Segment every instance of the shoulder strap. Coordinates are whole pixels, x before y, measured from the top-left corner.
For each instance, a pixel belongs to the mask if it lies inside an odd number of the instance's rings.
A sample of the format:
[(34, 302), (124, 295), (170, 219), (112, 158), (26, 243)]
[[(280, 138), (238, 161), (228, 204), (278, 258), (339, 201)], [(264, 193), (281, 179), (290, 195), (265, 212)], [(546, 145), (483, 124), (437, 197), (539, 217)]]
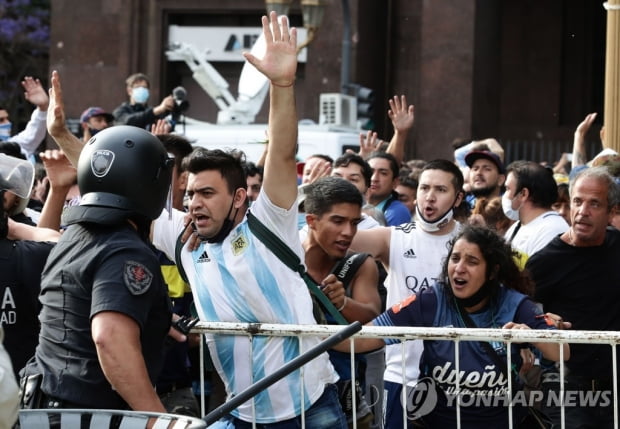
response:
[[(479, 343), (486, 353), (492, 359), (496, 366), (502, 373), (505, 377), (507, 375), (506, 370), (507, 364), (503, 361), (489, 342), (485, 341), (479, 341)], [(459, 311), (463, 321), (468, 328), (479, 328), (473, 321), (465, 309), (461, 306), (457, 304), (458, 311)]]
[(370, 255), (369, 253), (353, 253), (343, 258), (337, 262), (331, 271), (344, 285), (347, 295), (350, 296), (350, 284), (359, 269), (365, 261)]
[(181, 251), (184, 245), (182, 241), (182, 236), (186, 230), (185, 229), (178, 235), (175, 247), (174, 261), (177, 267), (180, 276), (185, 283), (189, 283), (187, 276), (182, 264), (181, 259)]
[(288, 267), (299, 274), (304, 280), (311, 293), (318, 299), (321, 304), (339, 324), (347, 325), (348, 323), (340, 313), (307, 274), (298, 256), (278, 237), (272, 232), (257, 218), (248, 209), (247, 216), (248, 222), (251, 232)]

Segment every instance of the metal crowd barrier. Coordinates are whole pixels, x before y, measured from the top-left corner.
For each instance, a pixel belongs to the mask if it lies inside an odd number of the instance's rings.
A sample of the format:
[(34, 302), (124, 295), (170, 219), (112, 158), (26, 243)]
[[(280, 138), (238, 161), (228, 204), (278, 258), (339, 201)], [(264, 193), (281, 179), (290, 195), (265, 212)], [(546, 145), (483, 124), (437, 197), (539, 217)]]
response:
[[(620, 342), (620, 331), (539, 330), (519, 330), (415, 327), (365, 327), (353, 337), (392, 338), (402, 340), (442, 340), (455, 342), (455, 368), (457, 375), (460, 371), (459, 360), (459, 343), (465, 341), (493, 341), (504, 342), (508, 344), (517, 343), (547, 342), (561, 344), (606, 344), (610, 346), (613, 366), (613, 397), (614, 427), (618, 429), (618, 404), (617, 365), (616, 347)], [(257, 336), (291, 336), (299, 338), (310, 336), (326, 337), (340, 331), (343, 326), (325, 325), (297, 325), (232, 323), (218, 322), (199, 322), (191, 331), (195, 333)], [(560, 348), (560, 391), (564, 393), (564, 383), (565, 369), (563, 348)], [(204, 355), (206, 351), (203, 338), (200, 344), (201, 377), (200, 384), (204, 387)], [(456, 400), (457, 408), (457, 429), (461, 426), (460, 417), (460, 402)], [(562, 429), (565, 427), (565, 412), (563, 404), (561, 410)], [(201, 411), (205, 414), (204, 390), (201, 395)], [(509, 407), (509, 428), (512, 429), (512, 403)], [(512, 365), (510, 352), (507, 356), (508, 374)], [(508, 376), (508, 392), (512, 391), (512, 378)], [(354, 365), (354, 347), (351, 348), (351, 365)], [(460, 391), (460, 378), (457, 377), (456, 391)], [(405, 408), (402, 415), (406, 427), (407, 418)], [(353, 409), (356, 410), (355, 397), (353, 394)], [(353, 428), (357, 429), (355, 415), (353, 421)], [(401, 348), (404, 357), (405, 348)], [(406, 388), (402, 390), (404, 398)], [(403, 385), (408, 384), (403, 379)], [(405, 363), (403, 361), (403, 375)]]

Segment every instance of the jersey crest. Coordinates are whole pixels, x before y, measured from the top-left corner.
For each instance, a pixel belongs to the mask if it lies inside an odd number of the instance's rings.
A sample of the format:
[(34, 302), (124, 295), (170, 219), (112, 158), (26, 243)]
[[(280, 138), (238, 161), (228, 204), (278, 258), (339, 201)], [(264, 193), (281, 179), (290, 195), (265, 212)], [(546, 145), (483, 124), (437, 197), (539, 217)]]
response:
[(235, 256), (237, 256), (244, 252), (248, 245), (249, 244), (245, 234), (241, 233), (231, 241), (232, 251)]
[(132, 295), (140, 295), (148, 291), (153, 279), (152, 273), (143, 264), (133, 261), (126, 261), (124, 268), (124, 281), (126, 286)]

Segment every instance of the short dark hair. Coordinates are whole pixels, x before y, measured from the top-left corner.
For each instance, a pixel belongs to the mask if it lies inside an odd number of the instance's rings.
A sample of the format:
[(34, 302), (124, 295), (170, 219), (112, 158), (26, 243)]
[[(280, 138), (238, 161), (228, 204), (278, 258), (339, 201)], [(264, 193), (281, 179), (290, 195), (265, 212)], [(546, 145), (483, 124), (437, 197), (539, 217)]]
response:
[(257, 166), (254, 162), (248, 161), (243, 164), (243, 166), (244, 172), (246, 177), (253, 177), (257, 175), (261, 176), (261, 181), (263, 177), (264, 170), (262, 166)]
[(9, 140), (9, 141), (0, 142), (0, 153), (17, 158), (25, 160), (27, 159), (21, 151), (21, 146), (17, 143)]
[(333, 164), (333, 168), (340, 167), (346, 167), (353, 163), (358, 165), (361, 167), (362, 173), (366, 186), (369, 187), (370, 185), (372, 174), (372, 169), (368, 163), (360, 156), (354, 153), (349, 152), (342, 155), (335, 160)]
[(318, 158), (330, 163), (331, 164), (333, 164), (333, 158), (328, 155), (324, 154), (313, 154), (305, 159), (305, 161), (312, 158)]
[(400, 167), (398, 162), (396, 158), (392, 155), (386, 152), (377, 151), (379, 152), (373, 152), (368, 158), (368, 163), (372, 159), (378, 158), (388, 160), (393, 177), (393, 179), (399, 178), (399, 173)]
[(145, 81), (150, 88), (150, 81), (147, 75), (143, 73), (135, 73), (126, 78), (126, 87), (131, 88), (136, 82), (141, 81)]
[(412, 189), (416, 191), (417, 191), (418, 184), (418, 180), (414, 179), (410, 174), (405, 175), (407, 176), (401, 176), (400, 179), (400, 185), (411, 188)]
[(430, 170), (440, 170), (452, 174), (453, 177), (452, 182), (453, 185), (457, 194), (463, 190), (464, 180), (463, 174), (459, 168), (452, 162), (448, 160), (442, 159), (436, 159), (426, 163), (422, 169), (420, 174), (425, 171)]
[(245, 160), (245, 155), (242, 151), (232, 150), (227, 152), (219, 149), (210, 150), (200, 147), (198, 147), (188, 156), (183, 160), (183, 169), (193, 174), (197, 174), (203, 171), (210, 170), (218, 170), (227, 183), (229, 192), (232, 194), (238, 189), (247, 187), (247, 183), (243, 167)]
[(553, 177), (552, 171), (535, 162), (522, 160), (513, 162), (506, 168), (506, 175), (513, 173), (517, 182), (515, 193), (519, 192), (523, 189), (527, 188), (529, 192), (529, 199), (534, 206), (544, 208), (550, 208), (557, 200), (558, 196), (557, 185)]
[(182, 166), (184, 158), (190, 154), (194, 150), (189, 140), (182, 136), (175, 134), (162, 134), (157, 136), (168, 152), (175, 156), (175, 165), (177, 168), (177, 173), (181, 173), (183, 170)]
[(329, 176), (322, 178), (311, 184), (305, 186), (303, 190), (305, 195), (304, 204), (304, 211), (307, 213), (321, 216), (330, 210), (334, 204), (349, 203), (357, 205), (361, 208), (363, 204), (363, 197), (357, 188), (350, 182), (342, 178)]

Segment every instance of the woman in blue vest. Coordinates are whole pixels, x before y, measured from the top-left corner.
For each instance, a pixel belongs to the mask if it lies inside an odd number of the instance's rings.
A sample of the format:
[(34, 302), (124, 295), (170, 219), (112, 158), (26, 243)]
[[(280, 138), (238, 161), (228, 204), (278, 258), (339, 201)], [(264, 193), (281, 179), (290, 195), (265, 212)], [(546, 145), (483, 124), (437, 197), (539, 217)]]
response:
[[(527, 276), (520, 272), (514, 261), (512, 249), (494, 232), (483, 227), (466, 226), (453, 240), (442, 270), (440, 281), (427, 291), (411, 296), (376, 318), (368, 325), (381, 326), (416, 326), (468, 328), (538, 329), (553, 329), (537, 306), (526, 296), (532, 285)], [(457, 427), (456, 400), (460, 401), (461, 428), (508, 427), (508, 412), (507, 345), (502, 342), (459, 342), (459, 371), (457, 371), (455, 357), (455, 341), (424, 340), (424, 355), (420, 362), (420, 377), (416, 386), (406, 391), (407, 427)], [(525, 344), (513, 344), (511, 352), (513, 392), (520, 387), (516, 373), (522, 364), (520, 349), (531, 345)], [(385, 343), (390, 344), (398, 340), (358, 338), (355, 343), (356, 352), (374, 349)], [(560, 357), (559, 345), (551, 343), (533, 343), (546, 359), (558, 361)], [(518, 423), (523, 417), (527, 403), (526, 395), (518, 395), (513, 402), (514, 423)], [(400, 415), (398, 421), (384, 422), (388, 428), (403, 428), (403, 419)], [(564, 344), (564, 358), (569, 359), (569, 346)], [(341, 346), (348, 348), (348, 341)]]

